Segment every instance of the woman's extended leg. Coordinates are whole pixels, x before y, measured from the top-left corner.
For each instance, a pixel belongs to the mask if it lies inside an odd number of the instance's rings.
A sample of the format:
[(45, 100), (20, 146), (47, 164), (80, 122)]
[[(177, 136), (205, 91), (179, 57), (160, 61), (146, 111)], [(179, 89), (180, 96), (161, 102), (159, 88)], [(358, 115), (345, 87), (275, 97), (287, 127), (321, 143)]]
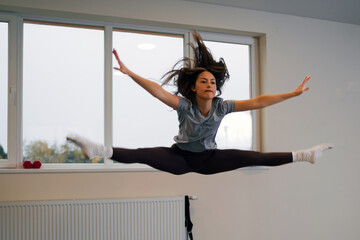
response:
[(199, 173), (206, 174), (212, 174), (234, 170), (240, 168), (252, 166), (277, 166), (293, 162), (292, 152), (282, 153), (264, 153), (252, 151), (247, 151), (232, 149), (227, 150), (215, 150), (214, 154), (208, 160), (203, 166), (202, 168), (199, 168)]
[(280, 152), (266, 153), (251, 151), (247, 151), (231, 149), (227, 150), (215, 150), (211, 157), (202, 166), (197, 172), (205, 174), (212, 174), (216, 173), (229, 171), (244, 167), (253, 166), (277, 166), (293, 162), (302, 161), (306, 161), (314, 164), (318, 157), (322, 155), (323, 151), (334, 148), (331, 144), (321, 144), (313, 147), (309, 149), (292, 152)]
[(146, 164), (156, 169), (178, 175), (194, 171), (181, 154), (179, 149), (175, 147), (168, 148), (164, 147), (148, 148), (131, 149), (119, 148), (115, 148), (108, 146), (104, 146), (100, 144), (95, 143), (85, 138), (78, 135), (73, 136), (68, 136), (67, 140), (72, 142), (79, 146), (84, 154), (87, 158), (91, 159), (95, 157), (101, 157), (111, 159), (118, 162), (123, 163), (139, 163)]
[(187, 173), (193, 171), (186, 161), (183, 156), (181, 156), (176, 148), (158, 147), (153, 148), (143, 148), (135, 149), (117, 148), (113, 148), (113, 155), (110, 159), (123, 163), (139, 163), (146, 164), (156, 169), (178, 175)]

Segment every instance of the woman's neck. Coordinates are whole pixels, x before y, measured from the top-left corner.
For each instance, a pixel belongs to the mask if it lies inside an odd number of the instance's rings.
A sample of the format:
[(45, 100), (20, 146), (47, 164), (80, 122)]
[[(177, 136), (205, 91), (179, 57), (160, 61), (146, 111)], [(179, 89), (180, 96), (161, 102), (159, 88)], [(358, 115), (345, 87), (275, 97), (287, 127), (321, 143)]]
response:
[(197, 97), (196, 102), (197, 106), (202, 116), (207, 117), (211, 108), (212, 104), (212, 99), (198, 99)]

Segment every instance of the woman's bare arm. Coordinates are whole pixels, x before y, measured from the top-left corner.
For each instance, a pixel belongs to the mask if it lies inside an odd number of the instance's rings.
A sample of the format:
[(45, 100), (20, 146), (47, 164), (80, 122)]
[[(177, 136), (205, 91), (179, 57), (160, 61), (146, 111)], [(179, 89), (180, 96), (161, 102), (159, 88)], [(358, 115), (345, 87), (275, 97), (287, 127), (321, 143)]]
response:
[(293, 97), (299, 96), (300, 95), (304, 92), (309, 90), (309, 87), (305, 88), (305, 84), (310, 80), (310, 76), (306, 76), (302, 83), (296, 88), (293, 92), (280, 94), (266, 95), (262, 95), (258, 97), (252, 99), (239, 101), (235, 101), (235, 112), (251, 110), (258, 109), (273, 105), (281, 102)]
[(154, 82), (144, 78), (134, 73), (127, 68), (119, 58), (117, 53), (115, 49), (114, 48), (113, 52), (118, 62), (120, 67), (118, 68), (115, 67), (114, 69), (118, 70), (132, 78), (134, 81), (147, 91), (153, 96), (161, 101), (165, 104), (174, 109), (178, 109), (177, 108), (179, 104), (179, 97), (170, 93), (164, 89), (158, 84)]

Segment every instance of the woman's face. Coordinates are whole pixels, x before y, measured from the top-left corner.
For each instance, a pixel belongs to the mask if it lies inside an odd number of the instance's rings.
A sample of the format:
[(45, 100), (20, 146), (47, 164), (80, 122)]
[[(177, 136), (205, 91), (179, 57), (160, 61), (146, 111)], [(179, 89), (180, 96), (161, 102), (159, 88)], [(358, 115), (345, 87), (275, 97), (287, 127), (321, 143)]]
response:
[(205, 71), (200, 74), (199, 74), (197, 80), (196, 78), (195, 86), (192, 87), (192, 91), (194, 91), (196, 95), (196, 98), (207, 99), (213, 99), (215, 96), (217, 88), (216, 84), (216, 80), (212, 73), (208, 72), (209, 71)]

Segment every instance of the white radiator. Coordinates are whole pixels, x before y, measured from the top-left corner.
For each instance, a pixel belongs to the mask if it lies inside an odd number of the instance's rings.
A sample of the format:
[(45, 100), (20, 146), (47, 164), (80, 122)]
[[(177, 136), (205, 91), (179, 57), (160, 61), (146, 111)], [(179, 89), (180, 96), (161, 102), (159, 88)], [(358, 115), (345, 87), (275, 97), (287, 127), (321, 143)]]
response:
[(165, 197), (163, 198), (121, 199), (81, 200), (47, 201), (17, 202), (0, 202), (0, 240), (43, 240), (113, 240), (183, 240), (187, 239), (185, 224), (185, 204), (184, 197)]

